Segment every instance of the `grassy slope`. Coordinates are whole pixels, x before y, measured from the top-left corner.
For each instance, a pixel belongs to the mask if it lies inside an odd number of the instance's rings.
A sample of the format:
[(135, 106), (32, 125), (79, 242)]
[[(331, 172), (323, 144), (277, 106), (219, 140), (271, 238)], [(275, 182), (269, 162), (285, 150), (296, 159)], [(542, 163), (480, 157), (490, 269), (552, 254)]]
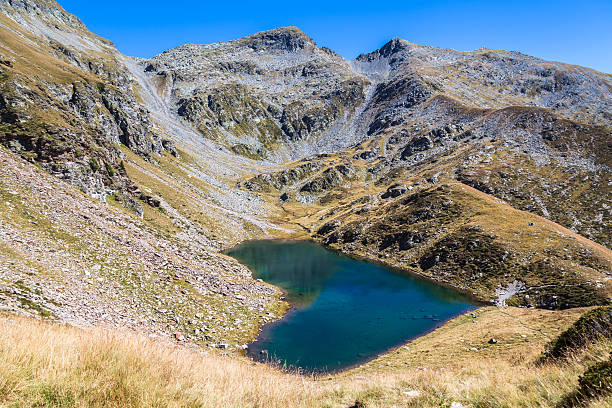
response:
[[(575, 233), (564, 227), (540, 216), (513, 208), (505, 202), (454, 180), (445, 174), (448, 162), (458, 161), (457, 156), (445, 161), (438, 161), (436, 171), (442, 170), (437, 184), (425, 182), (431, 175), (431, 165), (410, 171), (398, 171), (391, 177), (373, 182), (364, 182), (361, 169), (356, 167), (354, 179), (347, 179), (321, 196), (314, 204), (304, 205), (292, 200), (282, 205), (286, 214), (276, 222), (303, 228), (297, 237), (312, 237), (348, 254), (375, 260), (434, 279), (470, 292), (485, 300), (495, 299), (495, 289), (500, 285), (504, 286), (516, 279), (526, 282), (530, 300), (521, 297), (520, 304), (537, 304), (543, 299), (539, 296), (568, 296), (576, 299), (569, 305), (580, 304), (586, 295), (590, 299), (600, 298), (602, 302), (611, 297), (612, 289), (609, 278), (612, 271), (612, 251)], [(450, 253), (455, 262), (466, 261), (465, 265), (441, 262), (433, 267), (425, 269), (419, 264), (422, 259), (440, 252)], [(380, 199), (388, 186), (393, 184), (409, 186), (412, 190), (396, 198)], [(398, 248), (400, 235), (417, 233), (419, 237), (412, 248)], [(446, 239), (465, 242), (473, 241), (483, 243), (478, 248), (451, 247)], [(322, 159), (323, 169), (332, 167), (340, 161), (338, 157)], [(271, 202), (278, 201), (279, 192), (273, 191), (266, 193)], [(321, 234), (316, 232), (327, 225), (337, 225)], [(493, 256), (498, 251), (500, 265), (494, 265)], [(390, 238), (389, 244), (383, 245), (385, 238)]]
[[(579, 316), (579, 311), (557, 312), (486, 308), (478, 311), (477, 323), (468, 315), (459, 317), (447, 325), (415, 341), (407, 351), (403, 348), (361, 368), (331, 377), (311, 378), (292, 375), (239, 357), (212, 355), (147, 338), (132, 332), (99, 329), (84, 330), (13, 316), (0, 318), (0, 406), (13, 407), (33, 406), (40, 407), (180, 407), (345, 407), (355, 405), (365, 407), (449, 407), (453, 401), (477, 407), (553, 406), (576, 387), (579, 374), (592, 362), (604, 360), (609, 354), (604, 343), (577, 356), (564, 365), (534, 365), (534, 357), (542, 351), (547, 336), (555, 336)], [(468, 351), (463, 340), (480, 347), (489, 336), (496, 336), (501, 342), (494, 346), (504, 351)], [(609, 406), (612, 400), (592, 402), (591, 407)]]
[[(0, 147), (0, 301), (4, 305), (36, 315), (47, 316), (82, 325), (113, 324), (166, 335), (182, 333), (188, 341), (202, 345), (223, 343), (244, 344), (256, 336), (260, 326), (271, 318), (266, 313), (282, 314), (286, 306), (274, 299), (275, 295), (262, 297), (247, 269), (228, 258), (167, 233), (156, 222), (141, 219), (121, 208), (116, 209), (92, 199)], [(249, 296), (244, 302), (261, 301), (260, 305), (241, 303), (235, 293)], [(159, 213), (159, 218), (165, 216), (158, 209), (148, 209), (152, 214)], [(195, 328), (200, 328), (200, 333), (196, 335)]]

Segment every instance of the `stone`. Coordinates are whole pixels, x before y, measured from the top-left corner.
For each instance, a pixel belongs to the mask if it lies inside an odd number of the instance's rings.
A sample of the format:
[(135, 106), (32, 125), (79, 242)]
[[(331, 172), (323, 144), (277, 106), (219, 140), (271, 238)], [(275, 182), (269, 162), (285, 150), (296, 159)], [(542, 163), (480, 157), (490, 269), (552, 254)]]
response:
[(155, 208), (159, 208), (161, 205), (161, 198), (145, 194), (141, 194), (139, 198), (150, 206)]
[(376, 155), (374, 151), (368, 150), (369, 151), (365, 151), (355, 156), (356, 159), (367, 160), (374, 158)]
[(496, 344), (499, 342), (496, 339), (492, 338), (487, 342), (490, 344)]
[(178, 157), (178, 152), (177, 150), (174, 142), (170, 140), (166, 139), (162, 139), (162, 145), (165, 150), (169, 152), (172, 156), (177, 157)]
[(428, 136), (422, 136), (414, 139), (405, 147), (401, 154), (401, 159), (404, 160), (408, 159), (412, 155), (417, 152), (422, 152), (430, 149), (434, 146), (431, 140)]
[(385, 193), (380, 197), (384, 199), (391, 198), (396, 198), (404, 194), (408, 191), (407, 187), (403, 185), (394, 185), (390, 187), (389, 187)]

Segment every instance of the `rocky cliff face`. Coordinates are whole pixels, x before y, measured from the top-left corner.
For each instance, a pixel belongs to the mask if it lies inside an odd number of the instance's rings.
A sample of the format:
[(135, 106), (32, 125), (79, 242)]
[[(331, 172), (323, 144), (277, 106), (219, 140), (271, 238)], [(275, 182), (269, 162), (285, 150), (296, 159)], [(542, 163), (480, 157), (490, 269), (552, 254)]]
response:
[(121, 154), (116, 146), (120, 143), (149, 159), (162, 150), (162, 141), (153, 131), (148, 112), (136, 99), (131, 76), (119, 60), (120, 55), (111, 43), (90, 33), (77, 18), (67, 13), (53, 1), (24, 1), (1, 1), (0, 31), (3, 46), (0, 52), (3, 63), (0, 67), (0, 108), (2, 119), (2, 143), (26, 157), (42, 164), (45, 169), (77, 186), (89, 195), (102, 199), (112, 193), (120, 192), (129, 201), (129, 194), (123, 194), (132, 187), (121, 165)]
[[(392, 40), (379, 50), (359, 57), (350, 63), (352, 70), (372, 82), (372, 92), (356, 120), (361, 124), (349, 138), (365, 148), (355, 159), (369, 165), (370, 177), (381, 178), (436, 160), (439, 156), (469, 148), (472, 153), (466, 161), (450, 163), (452, 178), (508, 201), (518, 208), (545, 216), (610, 247), (610, 148), (611, 76), (583, 68), (545, 61), (513, 52), (489, 50), (462, 52), (420, 46), (401, 40)], [(509, 156), (498, 161), (493, 153), (503, 151)], [(442, 173), (450, 169), (440, 167)]]
[(354, 72), (348, 62), (330, 50), (317, 47), (313, 40), (293, 26), (261, 33), (234, 41), (209, 45), (186, 45), (166, 52), (141, 64), (168, 103), (185, 120), (195, 126), (202, 135), (218, 142), (234, 152), (255, 159), (267, 159), (279, 162), (311, 155), (323, 150), (333, 151), (347, 146), (353, 141), (351, 127), (367, 97), (372, 82)]
[[(471, 145), (477, 155), (487, 156), (482, 143), (500, 141), (507, 152), (513, 152), (514, 163), (457, 164), (453, 171), (457, 180), (508, 201), (519, 208), (543, 215), (606, 245), (610, 245), (610, 213), (609, 188), (611, 116), (612, 107), (611, 76), (580, 67), (545, 61), (518, 53), (483, 49), (471, 52), (464, 52), (426, 47), (395, 39), (373, 53), (362, 55), (353, 61), (346, 61), (329, 50), (318, 48), (312, 40), (295, 28), (282, 28), (225, 43), (178, 47), (141, 64), (170, 106), (205, 137), (216, 141), (235, 153), (256, 159), (268, 159), (276, 162), (309, 157), (319, 153), (333, 153), (357, 144), (377, 139), (382, 147), (364, 155), (383, 155), (391, 168), (406, 167), (462, 145)], [(564, 174), (577, 174), (594, 194), (573, 195), (575, 177), (564, 180)], [(533, 175), (516, 172), (534, 162), (538, 181), (524, 182)], [(553, 179), (557, 182), (539, 186), (541, 179)]]

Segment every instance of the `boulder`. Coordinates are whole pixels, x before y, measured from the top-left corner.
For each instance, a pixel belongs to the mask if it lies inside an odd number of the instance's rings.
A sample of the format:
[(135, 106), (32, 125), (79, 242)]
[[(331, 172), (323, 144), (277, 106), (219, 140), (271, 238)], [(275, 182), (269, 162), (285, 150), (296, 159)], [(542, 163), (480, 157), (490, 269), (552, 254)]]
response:
[(400, 196), (404, 194), (408, 191), (408, 188), (404, 185), (394, 185), (390, 187), (389, 187), (385, 193), (380, 197), (384, 199), (391, 198), (395, 198)]
[(176, 149), (175, 143), (171, 140), (163, 139), (162, 141), (162, 145), (165, 150), (169, 152), (172, 156), (177, 157), (178, 157), (178, 153)]
[(430, 149), (433, 147), (433, 143), (428, 136), (422, 136), (414, 139), (406, 146), (402, 152), (401, 157), (402, 160), (406, 160), (407, 158), (411, 156), (415, 153), (425, 151)]
[(355, 159), (367, 160), (370, 159), (374, 158), (376, 155), (374, 151), (368, 150), (356, 155), (355, 154)]
[(159, 208), (161, 205), (161, 198), (152, 196), (151, 195), (141, 194), (140, 199), (146, 203), (150, 206), (155, 208)]

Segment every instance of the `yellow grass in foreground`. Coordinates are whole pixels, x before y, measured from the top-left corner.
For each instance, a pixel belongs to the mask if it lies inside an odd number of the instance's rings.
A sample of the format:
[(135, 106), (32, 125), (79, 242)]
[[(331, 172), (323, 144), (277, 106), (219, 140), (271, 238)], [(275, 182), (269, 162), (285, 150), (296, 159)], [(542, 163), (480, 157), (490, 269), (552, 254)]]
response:
[[(84, 330), (12, 316), (0, 317), (0, 406), (7, 407), (289, 407), (391, 407), (449, 406), (455, 401), (472, 407), (539, 406), (552, 406), (575, 387), (578, 376), (589, 362), (605, 356), (605, 344), (563, 366), (537, 367), (530, 363), (514, 363), (487, 355), (479, 356), (475, 353), (458, 368), (427, 369), (412, 367), (386, 372), (380, 370), (348, 372), (337, 376), (316, 379), (287, 374), (243, 358), (206, 355), (195, 350), (149, 339), (133, 333), (100, 329)], [(612, 400), (595, 402), (592, 406), (608, 406)]]

